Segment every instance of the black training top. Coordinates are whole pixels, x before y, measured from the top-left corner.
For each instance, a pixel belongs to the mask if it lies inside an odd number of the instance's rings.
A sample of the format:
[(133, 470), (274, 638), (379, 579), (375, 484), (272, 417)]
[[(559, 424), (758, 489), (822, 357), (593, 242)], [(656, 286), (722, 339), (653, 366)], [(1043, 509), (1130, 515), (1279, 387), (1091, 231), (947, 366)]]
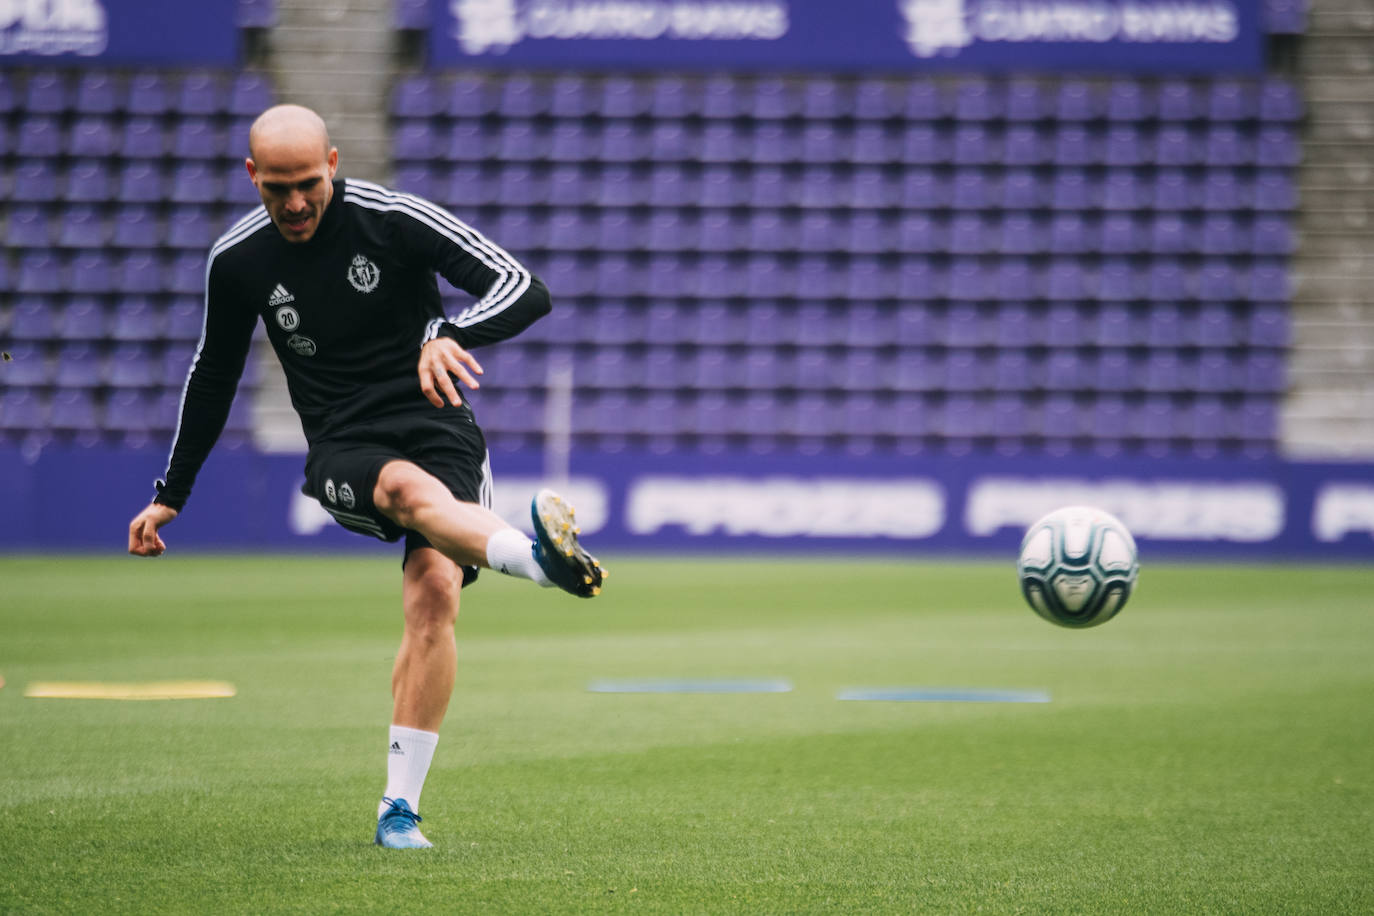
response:
[[(333, 182), (333, 197), (310, 241), (287, 243), (262, 207), (240, 220), (211, 247), (207, 263), (205, 320), (201, 339), (189, 371), (165, 481), (158, 481), (155, 501), (180, 510), (188, 498), (196, 476), (224, 426), (249, 350), (254, 326), (260, 316), (284, 370), (292, 402), (310, 445), (347, 432), (350, 426), (379, 417), (457, 408), (435, 408), (421, 393), (417, 371), (420, 346), (437, 336), (448, 336), (467, 349), (509, 338), (551, 310), (545, 285), (493, 242), (430, 201), (350, 178)], [(479, 299), (458, 315), (445, 318), (435, 274)]]

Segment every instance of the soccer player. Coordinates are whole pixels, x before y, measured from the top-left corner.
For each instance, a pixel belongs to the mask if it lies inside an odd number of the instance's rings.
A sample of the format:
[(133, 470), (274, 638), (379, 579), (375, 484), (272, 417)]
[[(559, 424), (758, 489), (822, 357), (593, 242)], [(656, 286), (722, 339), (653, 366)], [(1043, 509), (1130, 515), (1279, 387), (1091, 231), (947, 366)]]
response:
[[(483, 370), (469, 349), (511, 337), (551, 310), (545, 284), (494, 243), (434, 203), (369, 183), (335, 177), (339, 158), (320, 116), (305, 107), (281, 104), (265, 111), (251, 126), (246, 169), (264, 204), (235, 224), (209, 251), (204, 328), (187, 379), (168, 467), (152, 501), (129, 525), (129, 552), (139, 556), (159, 556), (167, 549), (159, 531), (182, 511), (203, 462), (223, 429), (260, 316), (283, 368), (308, 444), (304, 488), (346, 529), (393, 542), (405, 537), (402, 594), (404, 630), (392, 677), (394, 707), (388, 745), (387, 785), (378, 812), (376, 843), (393, 849), (431, 846), (417, 827), (420, 796), (456, 676), (454, 629), (461, 590), (485, 567), (587, 598), (598, 594), (605, 571), (579, 543), (571, 506), (546, 489), (531, 504), (536, 536), (533, 542), (490, 511), (490, 474), (485, 440), (457, 386), (476, 389)], [(444, 317), (435, 273), (477, 298), (458, 315)]]

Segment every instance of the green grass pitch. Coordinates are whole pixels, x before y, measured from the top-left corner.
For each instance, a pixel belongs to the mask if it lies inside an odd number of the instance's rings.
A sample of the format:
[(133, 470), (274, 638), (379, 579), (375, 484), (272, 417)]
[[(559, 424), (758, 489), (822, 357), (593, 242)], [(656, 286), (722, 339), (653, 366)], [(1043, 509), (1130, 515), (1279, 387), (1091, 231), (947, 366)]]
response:
[[(433, 851), (390, 852), (369, 845), (384, 774), (391, 663), (400, 632), (398, 558), (218, 557), (169, 554), (165, 559), (0, 557), (0, 913), (1062, 913), (1374, 913), (1374, 567), (1145, 565), (1137, 593), (1118, 619), (1087, 632), (1052, 628), (1022, 604), (1010, 563), (606, 558), (614, 574), (601, 598), (583, 602), (489, 574), (463, 598), (458, 684), (421, 807)], [(227, 679), (238, 686), (234, 699), (134, 702), (24, 698), (33, 680)], [(610, 678), (787, 678), (795, 690), (763, 695), (630, 695), (589, 693), (591, 681)], [(1036, 689), (1051, 693), (1050, 704), (839, 702), (841, 688), (889, 686)]]

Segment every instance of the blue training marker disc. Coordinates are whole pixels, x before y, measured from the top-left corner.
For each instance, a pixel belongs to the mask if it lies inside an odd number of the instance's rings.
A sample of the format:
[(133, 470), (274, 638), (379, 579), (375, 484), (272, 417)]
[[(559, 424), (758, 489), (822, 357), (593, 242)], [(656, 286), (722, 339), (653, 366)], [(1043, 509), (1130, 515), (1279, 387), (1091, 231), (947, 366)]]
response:
[(671, 693), (694, 694), (750, 693), (784, 693), (792, 690), (792, 683), (782, 679), (765, 680), (663, 679), (657, 680), (603, 680), (592, 682), (588, 687), (589, 692), (606, 693)]
[(1050, 703), (1050, 694), (1045, 691), (1023, 690), (949, 688), (849, 688), (840, 691), (836, 696), (836, 700), (863, 701), (917, 702), (973, 702), (996, 703)]

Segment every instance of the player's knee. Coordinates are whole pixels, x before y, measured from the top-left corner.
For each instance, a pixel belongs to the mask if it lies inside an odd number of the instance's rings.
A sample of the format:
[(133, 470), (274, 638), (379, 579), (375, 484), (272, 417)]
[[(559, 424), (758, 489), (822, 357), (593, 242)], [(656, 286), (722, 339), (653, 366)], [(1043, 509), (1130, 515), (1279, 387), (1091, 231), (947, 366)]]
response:
[(413, 465), (399, 461), (386, 464), (379, 473), (373, 496), (374, 503), (381, 512), (404, 527), (412, 527), (409, 523), (426, 501), (427, 482), (425, 473)]
[(431, 638), (446, 638), (451, 631), (456, 617), (462, 582), (462, 570), (446, 559), (427, 562), (413, 556), (407, 567), (406, 596), (406, 624), (415, 636)]

